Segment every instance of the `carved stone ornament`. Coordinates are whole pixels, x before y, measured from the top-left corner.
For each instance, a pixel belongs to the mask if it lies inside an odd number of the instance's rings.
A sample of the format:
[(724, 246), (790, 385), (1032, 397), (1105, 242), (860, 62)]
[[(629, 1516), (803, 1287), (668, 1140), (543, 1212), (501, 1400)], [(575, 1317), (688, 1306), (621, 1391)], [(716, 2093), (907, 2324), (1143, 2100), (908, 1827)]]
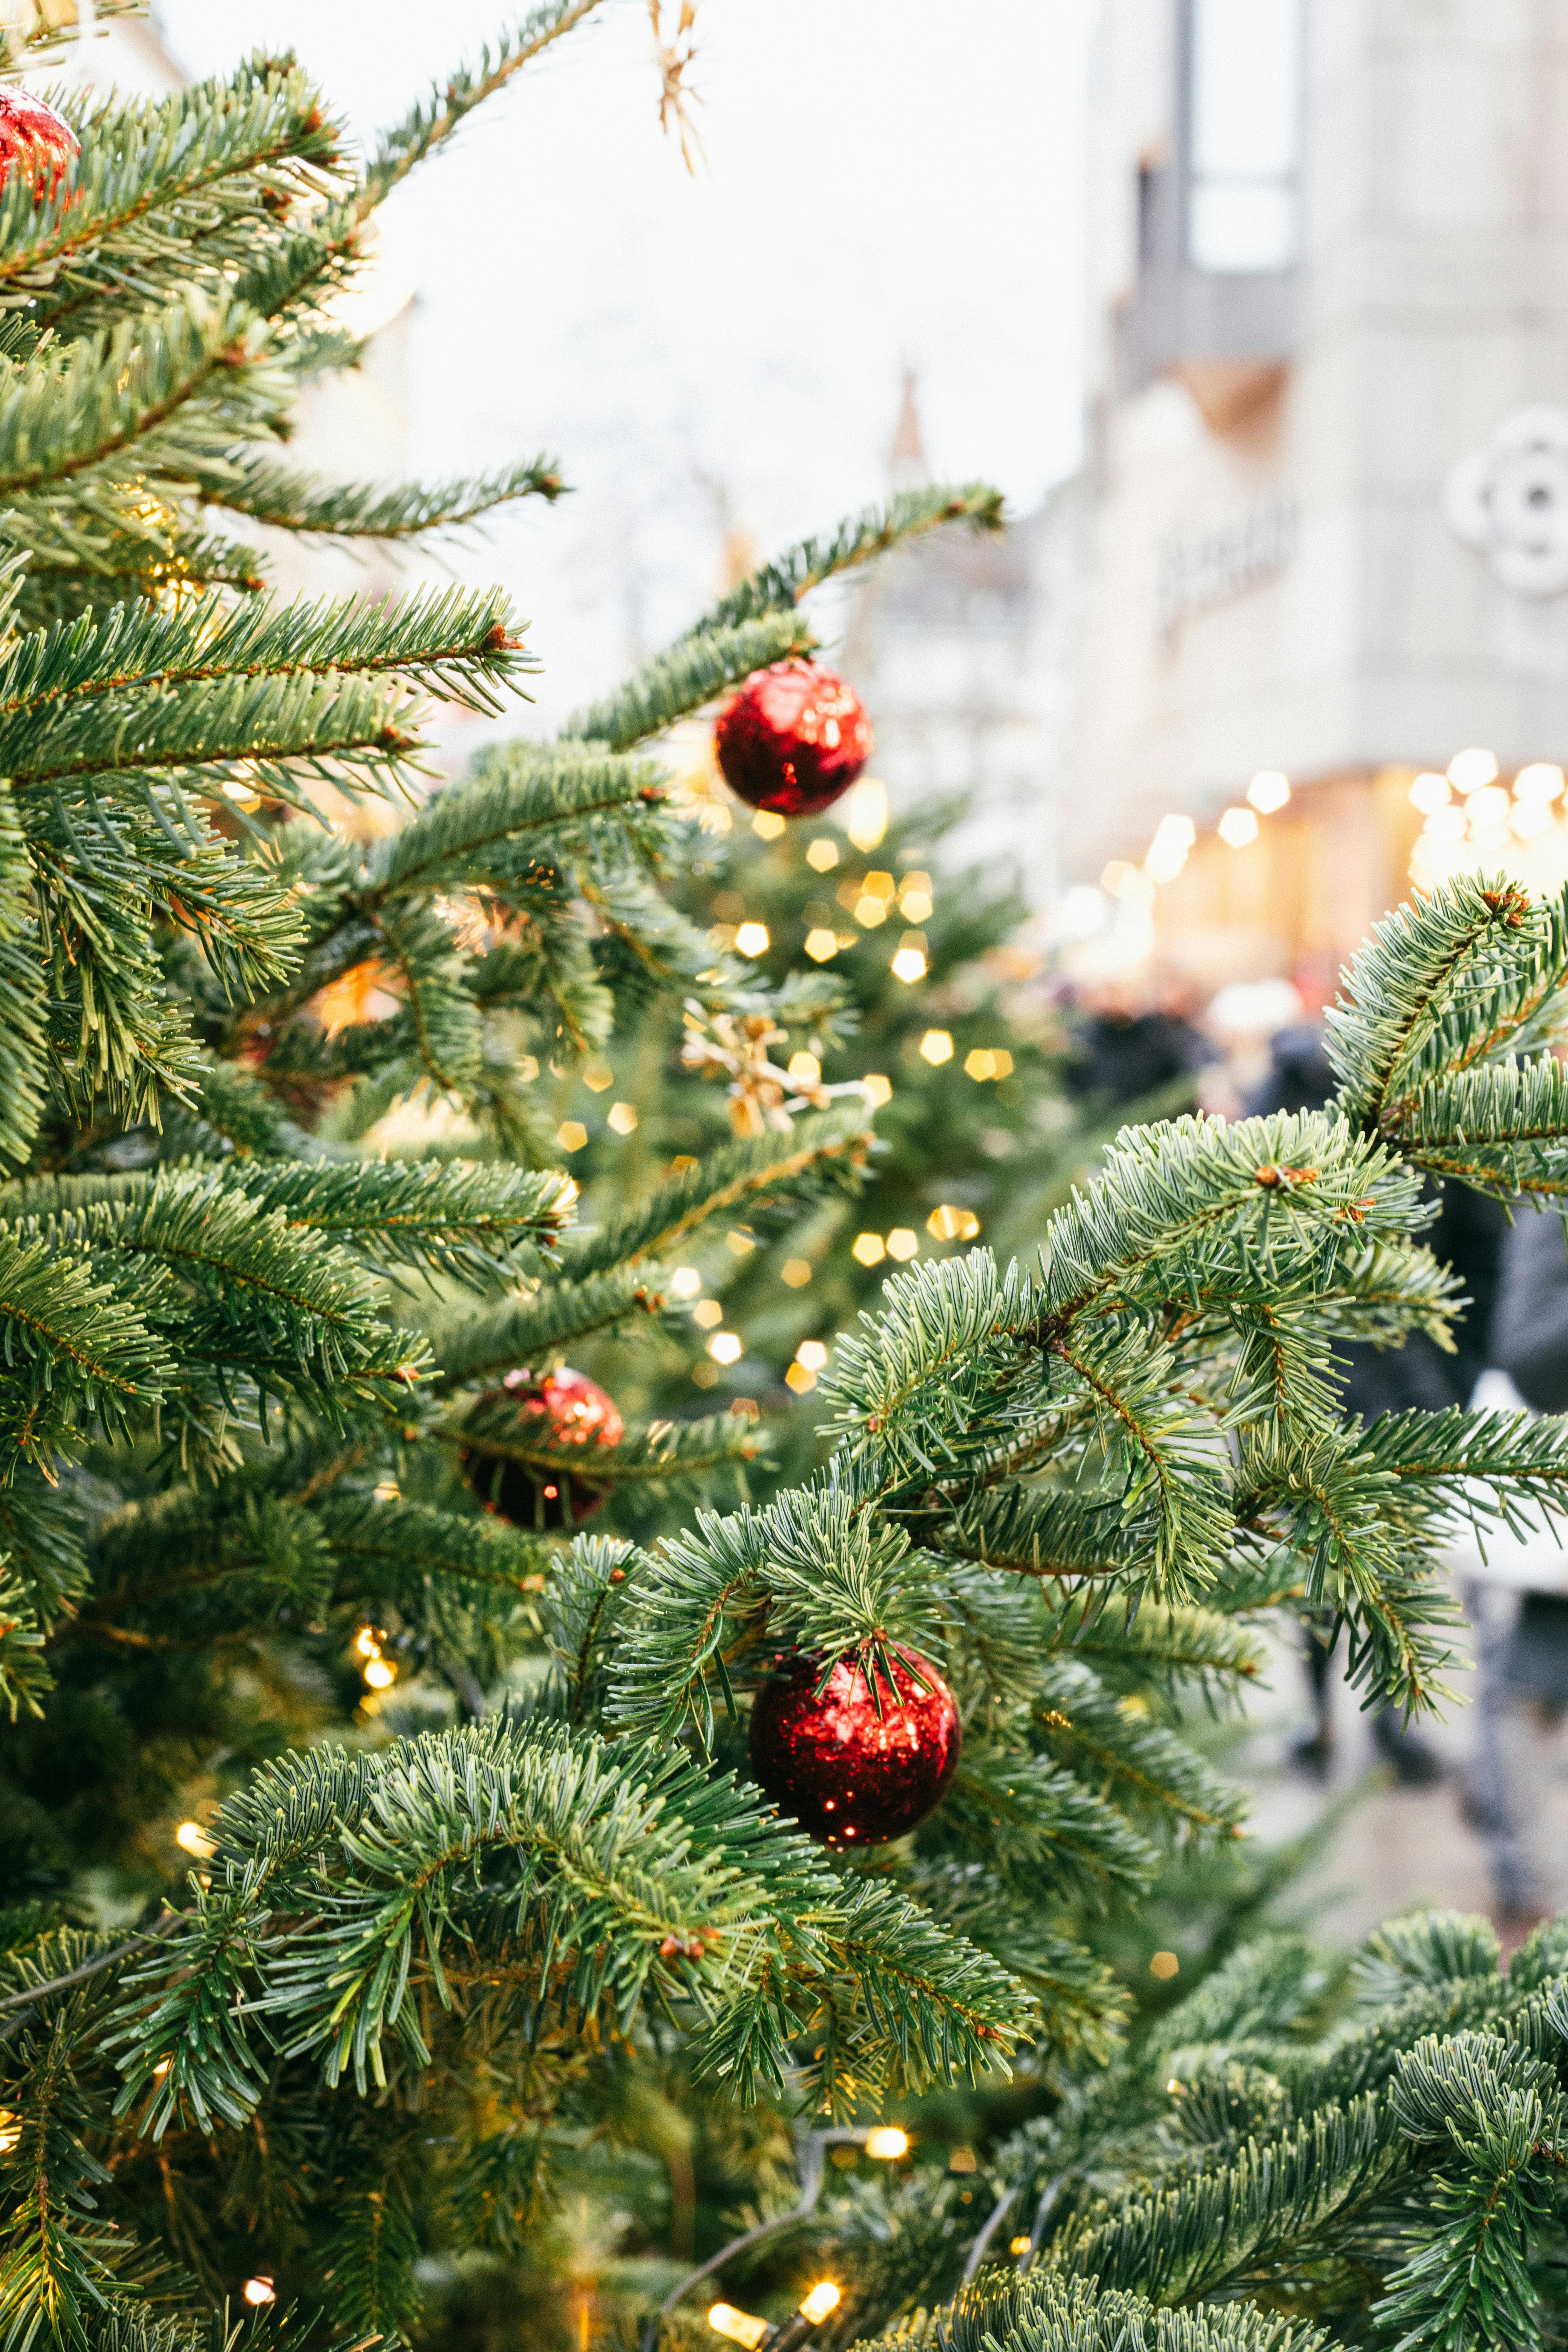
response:
[(1460, 461), (1449, 474), (1444, 490), (1444, 513), (1457, 538), (1483, 555), (1495, 581), (1514, 595), (1532, 599), (1552, 598), (1568, 592), (1568, 409), (1542, 404), (1519, 408), (1502, 421), (1483, 447)]

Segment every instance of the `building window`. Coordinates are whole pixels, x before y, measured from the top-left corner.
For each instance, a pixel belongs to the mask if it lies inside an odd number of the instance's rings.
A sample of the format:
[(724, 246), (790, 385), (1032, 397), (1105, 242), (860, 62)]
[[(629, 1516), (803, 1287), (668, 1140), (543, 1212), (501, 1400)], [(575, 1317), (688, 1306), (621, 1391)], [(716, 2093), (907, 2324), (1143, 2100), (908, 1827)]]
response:
[(1187, 209), (1187, 259), (1199, 270), (1249, 275), (1287, 270), (1298, 260), (1302, 93), (1303, 0), (1190, 0)]

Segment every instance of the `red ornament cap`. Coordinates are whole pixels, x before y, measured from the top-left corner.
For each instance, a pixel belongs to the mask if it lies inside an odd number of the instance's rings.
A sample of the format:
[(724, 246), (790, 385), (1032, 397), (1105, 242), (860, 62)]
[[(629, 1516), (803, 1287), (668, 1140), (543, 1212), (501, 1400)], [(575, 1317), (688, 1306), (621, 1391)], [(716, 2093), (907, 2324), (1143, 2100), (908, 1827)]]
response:
[(816, 1697), (821, 1662), (798, 1653), (775, 1660), (773, 1675), (756, 1694), (751, 1717), (750, 1756), (752, 1774), (765, 1792), (810, 1835), (831, 1846), (877, 1844), (902, 1835), (935, 1809), (957, 1769), (963, 1733), (952, 1691), (929, 1660), (907, 1651), (893, 1656), (897, 1696), (879, 1677), (875, 1700), (857, 1654), (838, 1661), (820, 1698)]
[[(519, 1429), (537, 1421), (545, 1425), (528, 1433), (552, 1452), (578, 1446), (599, 1451), (618, 1445), (625, 1433), (624, 1421), (611, 1396), (584, 1375), (565, 1367), (542, 1376), (521, 1368), (506, 1375), (500, 1389), (487, 1392), (479, 1401), (481, 1407), (517, 1398)], [(488, 1509), (514, 1525), (529, 1528), (552, 1528), (581, 1522), (603, 1507), (606, 1490), (575, 1475), (530, 1466), (487, 1451), (479, 1444), (463, 1451), (461, 1458), (468, 1482)]]
[(873, 730), (859, 698), (843, 680), (821, 666), (798, 660), (780, 662), (752, 674), (721, 709), (715, 722), (715, 747), (719, 766), (732, 790), (749, 805), (789, 816), (813, 815), (835, 802), (864, 768), (873, 747)]
[(9, 181), (14, 169), (19, 167), (30, 180), (36, 199), (42, 200), (55, 194), (72, 159), (79, 152), (79, 142), (68, 123), (50, 107), (23, 90), (0, 89), (0, 188)]

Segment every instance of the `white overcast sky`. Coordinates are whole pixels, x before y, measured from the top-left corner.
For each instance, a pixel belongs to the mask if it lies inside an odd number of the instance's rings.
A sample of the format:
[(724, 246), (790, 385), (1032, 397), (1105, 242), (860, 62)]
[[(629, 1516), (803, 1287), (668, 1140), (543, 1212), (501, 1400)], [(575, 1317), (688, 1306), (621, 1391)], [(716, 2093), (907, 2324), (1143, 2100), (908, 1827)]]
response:
[[(574, 499), (511, 520), (459, 568), (513, 586), (552, 675), (540, 716), (595, 691), (670, 634), (714, 591), (725, 518), (754, 532), (763, 553), (882, 493), (903, 369), (914, 368), (929, 460), (940, 474), (992, 476), (1022, 512), (1075, 462), (1079, 446), (1084, 0), (700, 0), (696, 81), (707, 164), (693, 180), (659, 129), (651, 39), (644, 0), (608, 0), (604, 11), (480, 111), (450, 152), (424, 166), (387, 208), (392, 255), (416, 285), (412, 460), (426, 472), (487, 464), (542, 447), (559, 455)], [(357, 134), (368, 135), (513, 12), (479, 0), (161, 0), (168, 45), (194, 74), (220, 70), (254, 45), (293, 45)]]

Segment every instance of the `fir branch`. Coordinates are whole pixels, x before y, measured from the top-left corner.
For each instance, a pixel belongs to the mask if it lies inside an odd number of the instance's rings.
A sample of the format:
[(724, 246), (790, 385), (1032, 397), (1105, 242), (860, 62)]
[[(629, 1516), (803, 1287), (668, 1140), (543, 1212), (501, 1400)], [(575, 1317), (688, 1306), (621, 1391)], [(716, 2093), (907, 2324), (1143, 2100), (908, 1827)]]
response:
[(671, 1178), (646, 1201), (568, 1248), (563, 1270), (577, 1283), (616, 1267), (642, 1265), (668, 1255), (700, 1226), (717, 1215), (742, 1213), (754, 1216), (781, 1202), (806, 1197), (826, 1184), (853, 1185), (873, 1139), (861, 1104), (798, 1119), (787, 1132), (722, 1146), (697, 1167)]
[(1372, 1129), (1399, 1134), (1412, 1116), (1414, 1096), (1427, 1080), (1455, 1080), (1474, 1065), (1537, 1043), (1533, 1025), (1546, 1017), (1568, 971), (1568, 891), (1540, 906), (1506, 879), (1458, 876), (1442, 882), (1418, 903), (1402, 907), (1380, 922), (1350, 967), (1345, 995), (1327, 1017), (1326, 1041), (1346, 1116)]
[(620, 751), (664, 730), (755, 670), (795, 656), (806, 656), (816, 649), (816, 639), (802, 617), (791, 609), (684, 638), (668, 651), (643, 663), (614, 694), (573, 717), (561, 730), (564, 738), (595, 740)]
[(364, 216), (380, 205), (396, 184), (454, 133), (471, 112), (555, 41), (563, 37), (590, 15), (600, 0), (543, 0), (512, 31), (482, 47), (477, 65), (458, 68), (383, 137), (357, 192), (357, 210)]
[(214, 481), (211, 502), (270, 527), (336, 540), (369, 539), (390, 543), (473, 525), (501, 506), (534, 495), (552, 503), (567, 491), (555, 461), (543, 457), (512, 464), (487, 475), (387, 488), (384, 484), (321, 483), (310, 476), (289, 471), (263, 459), (252, 459)]
[(997, 531), (1002, 526), (1001, 494), (985, 482), (976, 482), (962, 486), (931, 485), (899, 493), (885, 508), (871, 508), (842, 525), (829, 541), (808, 539), (754, 572), (709, 611), (687, 634), (692, 637), (731, 628), (792, 606), (827, 579), (858, 566), (944, 522), (966, 520), (977, 530)]

